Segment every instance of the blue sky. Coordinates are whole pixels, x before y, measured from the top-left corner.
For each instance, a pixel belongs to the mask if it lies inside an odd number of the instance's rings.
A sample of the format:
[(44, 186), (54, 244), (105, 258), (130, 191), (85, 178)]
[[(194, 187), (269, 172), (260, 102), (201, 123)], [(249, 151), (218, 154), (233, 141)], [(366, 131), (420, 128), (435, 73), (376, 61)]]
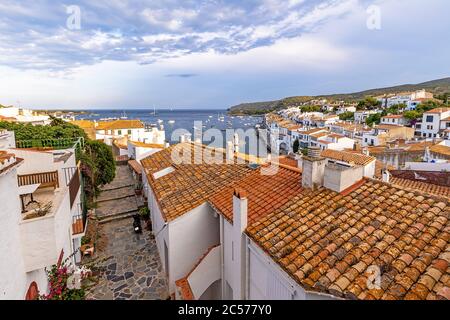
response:
[[(384, 86), (425, 81), (450, 76), (450, 43), (448, 39), (450, 25), (448, 0), (250, 0), (246, 1), (230, 0), (141, 0), (69, 0), (65, 1), (45, 0), (2, 0), (0, 4), (0, 103), (45, 108), (135, 108), (143, 107), (226, 108), (237, 103), (277, 99), (287, 96), (350, 92)], [(80, 29), (67, 28), (67, 7), (75, 5), (80, 9)], [(375, 18), (370, 8), (379, 10), (379, 29), (367, 28), (367, 20)]]

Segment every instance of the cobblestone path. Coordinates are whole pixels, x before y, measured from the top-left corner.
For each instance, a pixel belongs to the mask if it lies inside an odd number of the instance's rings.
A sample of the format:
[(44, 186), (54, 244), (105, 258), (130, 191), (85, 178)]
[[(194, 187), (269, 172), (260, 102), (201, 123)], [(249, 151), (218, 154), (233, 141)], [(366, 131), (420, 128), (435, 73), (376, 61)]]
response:
[(111, 185), (105, 186), (100, 197), (97, 211), (98, 217), (102, 223), (99, 227), (103, 228), (102, 233), (106, 240), (106, 246), (101, 252), (97, 252), (96, 256), (106, 259), (99, 265), (106, 270), (101, 277), (98, 284), (88, 292), (87, 298), (97, 300), (155, 300), (168, 298), (168, 292), (166, 276), (162, 268), (155, 241), (150, 231), (144, 230), (142, 234), (135, 234), (133, 230), (133, 219), (125, 214), (134, 214), (137, 209), (137, 203), (134, 193), (134, 188), (129, 189), (133, 183), (131, 174), (127, 166), (118, 166), (116, 178)]

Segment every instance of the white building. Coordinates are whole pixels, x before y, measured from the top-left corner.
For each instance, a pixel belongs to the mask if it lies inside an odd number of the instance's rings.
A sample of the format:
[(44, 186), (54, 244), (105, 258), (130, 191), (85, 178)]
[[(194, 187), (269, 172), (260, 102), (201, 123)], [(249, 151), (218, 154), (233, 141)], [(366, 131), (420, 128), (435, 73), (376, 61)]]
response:
[(355, 113), (357, 110), (358, 109), (354, 106), (342, 106), (338, 107), (336, 114), (337, 112), (337, 116), (338, 115), (348, 112), (350, 112)]
[(16, 147), (15, 139), (15, 135), (13, 131), (9, 131), (1, 129), (0, 130), (0, 150), (3, 150)]
[[(172, 221), (154, 220), (159, 250), (171, 277), (177, 276), (175, 291), (176, 299), (290, 300), (357, 299), (433, 299), (429, 292), (439, 298), (448, 296), (443, 282), (450, 259), (447, 254), (445, 233), (430, 232), (435, 228), (445, 230), (445, 220), (441, 218), (448, 208), (448, 203), (420, 191), (409, 193), (394, 185), (367, 178), (364, 164), (372, 164), (373, 159), (358, 166), (353, 160), (329, 159), (320, 157), (320, 150), (312, 150), (302, 161), (302, 170), (285, 166), (277, 167), (263, 166), (240, 172), (241, 178), (233, 181), (205, 197), (205, 190), (197, 188), (197, 181), (193, 180), (177, 191), (165, 196), (157, 190), (161, 187), (154, 179), (165, 179), (169, 182), (179, 181), (183, 174), (178, 167), (149, 173), (149, 182), (156, 198), (157, 213)], [(421, 218), (413, 213), (419, 205), (425, 216), (434, 222), (426, 236), (432, 238), (434, 258), (444, 261), (439, 270), (436, 263), (421, 263), (424, 275), (408, 280), (408, 290), (394, 290), (405, 277), (409, 277), (408, 269), (401, 267), (398, 276), (376, 291), (361, 285), (369, 281), (372, 268), (377, 265), (374, 255), (387, 258), (392, 257), (392, 267), (401, 266), (403, 254), (407, 254), (410, 247), (404, 245), (405, 237), (414, 242), (422, 239), (420, 234), (399, 234), (395, 226), (401, 225), (405, 230), (412, 230)], [(416, 286), (426, 280), (425, 274), (436, 274), (437, 281), (431, 282), (430, 289), (425, 294)], [(149, 158), (148, 169), (167, 158), (163, 151)], [(401, 207), (403, 214), (394, 220), (390, 208)], [(201, 206), (180, 216), (179, 206), (189, 210), (197, 205)], [(191, 190), (189, 197), (180, 195), (185, 187)], [(168, 241), (161, 239), (164, 232)], [(427, 205), (415, 204), (419, 200)], [(227, 183), (222, 179), (218, 184)]]
[(74, 264), (79, 261), (79, 254), (74, 255), (81, 243), (81, 239), (85, 231), (85, 220), (82, 215), (81, 200), (80, 175), (75, 161), (75, 154), (74, 149), (50, 152), (41, 152), (18, 149), (11, 149), (7, 151), (0, 151), (0, 251), (2, 255), (0, 262), (0, 299), (30, 299), (36, 297), (36, 289), (41, 294), (47, 293), (48, 285), (45, 269), (62, 261), (69, 258), (68, 264)]
[(335, 134), (329, 134), (318, 138), (316, 141), (313, 137), (311, 144), (312, 147), (318, 147), (322, 150), (328, 150), (326, 149), (334, 150), (338, 150), (338, 151), (346, 149), (352, 149), (354, 146), (356, 141), (343, 135)]
[(403, 126), (408, 124), (408, 122), (406, 118), (405, 118), (401, 115), (388, 115), (381, 118), (381, 124), (394, 125)]
[[(172, 146), (143, 159), (141, 163), (146, 173), (143, 177), (144, 193), (147, 196), (151, 213), (153, 228), (161, 260), (168, 277), (170, 294), (176, 292), (176, 281), (184, 277), (190, 271), (205, 252), (219, 243), (219, 219), (207, 202), (209, 198), (219, 189), (253, 171), (250, 167), (244, 164), (204, 165), (216, 160), (218, 155), (222, 162), (229, 161), (233, 162), (235, 155), (233, 143), (228, 149), (225, 156), (225, 151), (218, 149), (207, 148), (199, 144), (186, 142)], [(194, 165), (192, 161), (192, 156), (197, 159)]]
[(142, 122), (138, 120), (115, 120), (117, 121), (97, 122), (94, 123), (95, 132), (97, 140), (103, 140), (107, 145), (112, 145), (113, 141), (118, 139), (119, 140), (124, 138), (128, 140), (152, 144), (157, 144), (164, 145), (165, 141), (165, 132), (163, 128), (160, 129), (156, 128), (146, 128)]
[(370, 115), (377, 114), (378, 112), (374, 110), (364, 110), (362, 111), (356, 111), (354, 115), (354, 122), (358, 124), (365, 124), (367, 119)]
[(20, 108), (14, 107), (5, 107), (0, 109), (0, 116), (5, 118), (14, 119), (15, 122), (24, 123), (28, 123), (34, 125), (47, 125), (51, 123), (50, 117), (46, 115), (40, 115), (35, 111), (27, 109)]
[(445, 132), (446, 128), (450, 128), (448, 118), (450, 118), (450, 108), (438, 108), (431, 110), (424, 113), (420, 128), (421, 136), (427, 138), (434, 138), (439, 137)]

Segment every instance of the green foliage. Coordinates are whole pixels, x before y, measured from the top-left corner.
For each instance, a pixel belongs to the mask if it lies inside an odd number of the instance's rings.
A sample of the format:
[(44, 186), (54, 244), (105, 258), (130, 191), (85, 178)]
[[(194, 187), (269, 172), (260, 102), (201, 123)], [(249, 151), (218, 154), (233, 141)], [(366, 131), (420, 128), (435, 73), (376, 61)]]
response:
[(401, 110), (403, 110), (407, 107), (406, 106), (405, 104), (396, 104), (398, 105), (394, 105), (384, 110), (384, 112), (383, 116), (388, 114), (397, 115), (401, 113)]
[(79, 289), (69, 289), (67, 285), (68, 280), (73, 274), (73, 272), (69, 270), (67, 266), (63, 263), (60, 267), (53, 265), (50, 270), (46, 270), (49, 284), (49, 294), (43, 295), (38, 298), (41, 300), (85, 300), (85, 291), (83, 288)]
[(405, 111), (403, 114), (404, 118), (408, 119), (410, 121), (416, 120), (422, 118), (422, 116), (423, 114), (417, 111), (413, 110), (409, 111)]
[(115, 168), (116, 170), (113, 154), (111, 148), (102, 142), (89, 140), (85, 143), (85, 150), (81, 157), (83, 174), (86, 178), (85, 190), (88, 196), (97, 196), (100, 186), (112, 182), (115, 176)]
[(339, 119), (343, 121), (354, 120), (354, 114), (355, 113), (347, 111), (349, 112), (345, 112), (339, 115)]
[(293, 151), (294, 153), (298, 153), (300, 145), (300, 143), (298, 139), (296, 139), (293, 144)]
[(369, 126), (373, 126), (375, 124), (380, 124), (381, 120), (382, 114), (379, 113), (375, 114), (369, 115), (366, 121), (366, 124)]
[(321, 112), (321, 106), (313, 105), (306, 105), (308, 106), (304, 106), (300, 107), (301, 111), (305, 113), (308, 112)]
[(149, 208), (145, 206), (146, 207), (143, 207), (139, 209), (139, 213), (142, 218), (146, 219), (150, 217), (150, 212)]
[(381, 107), (382, 103), (375, 98), (373, 97), (367, 97), (363, 100), (359, 101), (357, 108), (359, 110), (373, 110), (378, 108)]
[(4, 122), (0, 122), (0, 129), (5, 129), (9, 131), (15, 131), (15, 136), (17, 141), (30, 140), (60, 139), (77, 139), (81, 137), (87, 139), (86, 133), (79, 127), (70, 123), (64, 121), (60, 119), (53, 118), (51, 124), (48, 126), (38, 125), (34, 126), (30, 124)]
[(83, 245), (90, 244), (91, 242), (91, 238), (88, 236), (83, 236), (81, 239), (81, 245)]

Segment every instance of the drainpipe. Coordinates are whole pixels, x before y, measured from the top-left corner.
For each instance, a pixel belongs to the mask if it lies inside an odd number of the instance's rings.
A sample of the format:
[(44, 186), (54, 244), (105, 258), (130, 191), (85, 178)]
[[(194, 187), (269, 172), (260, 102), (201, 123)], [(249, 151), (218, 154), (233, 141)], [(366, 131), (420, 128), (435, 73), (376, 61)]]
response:
[(220, 231), (221, 257), (221, 299), (224, 300), (225, 291), (225, 287), (224, 282), (225, 284), (224, 273), (224, 259), (225, 261), (224, 254), (224, 217), (221, 215), (219, 215), (220, 221)]
[(250, 239), (246, 236), (245, 235), (246, 241), (246, 248), (245, 252), (246, 256), (245, 262), (246, 261), (245, 280), (245, 288), (244, 292), (245, 292), (244, 300), (249, 300), (250, 296), (250, 247), (249, 249), (250, 243)]

